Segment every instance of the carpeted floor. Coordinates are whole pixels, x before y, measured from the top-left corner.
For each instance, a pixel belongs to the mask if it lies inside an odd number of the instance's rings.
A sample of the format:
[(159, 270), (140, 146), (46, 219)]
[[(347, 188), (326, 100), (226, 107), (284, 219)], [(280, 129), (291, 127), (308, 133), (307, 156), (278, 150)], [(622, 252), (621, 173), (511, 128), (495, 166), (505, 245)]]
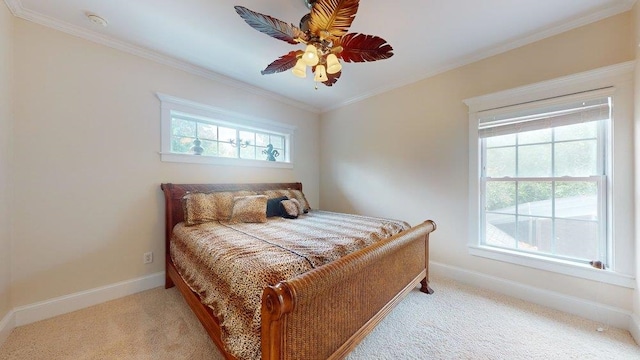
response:
[[(393, 359), (546, 359), (640, 359), (640, 348), (627, 331), (609, 328), (602, 332), (595, 331), (603, 325), (526, 302), (464, 285), (442, 278), (432, 282), (435, 293), (429, 296), (415, 290), (349, 355), (348, 360)], [(157, 288), (148, 291), (15, 329), (0, 350), (0, 360), (76, 359), (172, 359), (223, 359), (175, 288), (167, 290)]]

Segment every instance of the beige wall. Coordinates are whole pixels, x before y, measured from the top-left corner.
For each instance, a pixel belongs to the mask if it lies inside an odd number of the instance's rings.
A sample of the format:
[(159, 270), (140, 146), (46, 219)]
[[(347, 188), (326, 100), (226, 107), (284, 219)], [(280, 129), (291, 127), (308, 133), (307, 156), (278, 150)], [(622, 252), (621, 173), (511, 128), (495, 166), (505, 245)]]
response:
[(627, 12), (466, 66), (465, 66), (367, 100), (323, 114), (321, 122), (321, 207), (325, 209), (401, 218), (415, 224), (425, 219), (433, 219), (439, 225), (432, 237), (432, 260), (457, 267), (630, 310), (632, 306), (632, 290), (503, 263), (468, 255), (468, 239), (468, 108), (462, 103), (464, 99), (538, 82), (635, 59), (632, 13)]
[[(13, 177), (15, 184), (13, 270), (12, 286), (13, 306), (19, 306), (158, 272), (164, 271), (164, 205), (159, 183), (301, 181), (310, 202), (316, 206), (319, 202), (319, 164), (318, 145), (319, 115), (255, 95), (22, 20), (15, 19), (15, 65), (16, 89), (14, 154), (17, 166)], [(296, 163), (294, 169), (280, 169), (168, 163), (160, 161), (160, 104), (155, 92), (163, 93), (236, 112), (298, 126), (295, 135)], [(142, 265), (142, 254), (153, 250), (156, 259), (149, 265)]]
[[(636, 209), (635, 213), (636, 217), (635, 223), (636, 227), (635, 241), (636, 245), (635, 249), (636, 269), (636, 289), (633, 300), (633, 313), (638, 316), (636, 321), (640, 321), (640, 197), (640, 146), (636, 146), (635, 151), (635, 160), (634, 165), (635, 185), (634, 200), (636, 205)], [(634, 33), (635, 37), (634, 48), (636, 52), (635, 87), (634, 95), (635, 113), (635, 125), (634, 132), (635, 144), (640, 144), (640, 62), (638, 61), (640, 58), (640, 6), (636, 2), (632, 10), (634, 25)]]
[(0, 322), (11, 309), (11, 301), (9, 292), (10, 286), (10, 263), (11, 243), (9, 203), (11, 196), (10, 178), (11, 170), (10, 166), (12, 150), (11, 146), (13, 117), (11, 103), (12, 66), (13, 52), (13, 17), (4, 3), (0, 5)]

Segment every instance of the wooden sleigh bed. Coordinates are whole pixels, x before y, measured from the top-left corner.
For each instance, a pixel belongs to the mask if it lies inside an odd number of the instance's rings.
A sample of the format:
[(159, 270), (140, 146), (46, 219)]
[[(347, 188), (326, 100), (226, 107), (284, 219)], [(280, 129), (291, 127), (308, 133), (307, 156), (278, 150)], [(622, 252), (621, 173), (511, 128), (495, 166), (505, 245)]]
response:
[[(328, 263), (263, 289), (261, 300), (260, 319), (260, 350), (262, 359), (340, 359), (345, 357), (406, 295), (420, 284), (420, 291), (430, 294), (434, 291), (428, 285), (429, 245), (429, 234), (436, 229), (435, 222), (428, 220), (420, 224)], [(199, 296), (181, 276), (171, 256), (170, 249), (174, 227), (184, 221), (182, 199), (185, 194), (197, 192), (226, 192), (248, 190), (257, 192), (280, 189), (293, 189), (302, 191), (302, 183), (218, 184), (176, 184), (167, 183), (160, 185), (165, 195), (166, 237), (166, 277), (165, 288), (176, 286), (226, 359), (237, 359), (226, 348), (221, 336), (221, 323), (209, 306), (203, 304)]]

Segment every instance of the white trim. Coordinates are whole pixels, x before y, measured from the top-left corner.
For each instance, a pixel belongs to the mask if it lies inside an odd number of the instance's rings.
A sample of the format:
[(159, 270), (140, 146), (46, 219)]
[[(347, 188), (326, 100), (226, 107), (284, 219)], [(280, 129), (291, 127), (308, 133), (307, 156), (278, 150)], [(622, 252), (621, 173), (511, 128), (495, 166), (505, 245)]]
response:
[(15, 322), (15, 313), (12, 309), (0, 322), (0, 347), (2, 346), (9, 336), (14, 328), (16, 327)]
[(255, 167), (278, 168), (293, 169), (294, 165), (292, 162), (274, 161), (255, 160), (231, 158), (226, 158), (211, 156), (201, 156), (189, 154), (182, 154), (167, 152), (169, 153), (160, 152), (162, 162), (167, 162), (190, 163), (226, 166), (238, 166)]
[(635, 278), (631, 276), (617, 273), (612, 271), (596, 269), (588, 265), (577, 264), (577, 263), (528, 254), (485, 246), (468, 246), (471, 255), (484, 257), (500, 261), (562, 274), (628, 288), (635, 289), (636, 285)]
[(476, 62), (550, 37), (581, 27), (630, 10), (637, 0), (625, 0), (619, 2), (616, 6), (604, 8), (604, 9), (591, 15), (576, 19), (572, 21), (564, 22), (555, 27), (551, 27), (539, 32), (483, 50), (449, 63), (436, 69), (423, 72), (412, 72), (412, 78), (408, 80), (392, 83), (387, 86), (374, 89), (370, 92), (366, 92), (337, 104), (327, 107), (322, 108), (321, 111), (324, 112), (336, 109), (346, 105), (358, 102), (370, 97), (412, 84), (423, 80)]
[(139, 46), (104, 35), (30, 10), (23, 8), (20, 0), (5, 0), (5, 1), (14, 15), (25, 20), (41, 25), (87, 40), (146, 59), (184, 71), (188, 73), (206, 78), (249, 93), (272, 99), (297, 108), (315, 113), (320, 113), (320, 109), (315, 107), (249, 84), (218, 73), (197, 65)]
[(483, 214), (481, 208), (480, 154), (478, 135), (478, 122), (481, 114), (492, 113), (531, 106), (533, 101), (556, 102), (553, 98), (569, 95), (572, 99), (582, 97), (589, 98), (594, 94), (608, 93), (613, 90), (614, 105), (611, 148), (613, 163), (609, 164), (609, 193), (613, 195), (608, 202), (608, 236), (611, 241), (611, 263), (606, 264), (615, 272), (615, 275), (597, 275), (577, 270), (568, 270), (562, 266), (542, 266), (544, 270), (555, 271), (569, 275), (591, 279), (628, 287), (635, 274), (632, 249), (633, 243), (631, 223), (624, 217), (632, 211), (629, 198), (619, 195), (631, 192), (629, 182), (625, 175), (615, 170), (629, 167), (627, 155), (633, 145), (624, 135), (630, 131), (633, 104), (632, 93), (633, 73), (635, 69), (635, 61), (629, 61), (568, 76), (463, 100), (469, 108), (469, 200), (469, 213), (468, 246), (472, 255), (483, 256), (496, 260), (507, 261), (531, 267), (535, 265), (533, 261), (525, 263), (522, 257), (508, 256), (493, 251), (479, 250), (479, 232)]
[(4, 0), (5, 3), (13, 15), (19, 17), (22, 13), (23, 10), (22, 5), (20, 0)]
[[(161, 93), (156, 93), (161, 102), (161, 152), (160, 150), (161, 161), (170, 162), (190, 163), (235, 166), (282, 168), (292, 169), (295, 157), (294, 138), (296, 126), (231, 111)], [(280, 161), (271, 161), (216, 157), (218, 156), (202, 156), (190, 154), (180, 154), (171, 152), (172, 117), (173, 113), (195, 118), (201, 117), (205, 120), (214, 121), (219, 124), (226, 124), (235, 129), (241, 128), (282, 134), (285, 138), (287, 150)]]
[(267, 126), (275, 131), (286, 133), (290, 133), (296, 130), (296, 126), (288, 124), (251, 116), (246, 114), (236, 112), (184, 99), (158, 92), (156, 95), (161, 100), (162, 104), (172, 104), (171, 109), (191, 114), (207, 117), (214, 117), (215, 119), (229, 122), (233, 124), (239, 124), (245, 126), (254, 127), (258, 124)]
[(19, 307), (14, 309), (15, 317), (14, 326), (21, 326), (67, 313), (85, 308), (119, 298), (164, 285), (165, 277), (164, 272), (159, 272), (154, 274), (84, 291), (51, 299), (28, 305)]
[(612, 65), (567, 76), (484, 95), (462, 100), (469, 108), (469, 114), (501, 107), (524, 103), (536, 100), (540, 100), (582, 92), (586, 90), (592, 90), (600, 88), (611, 87), (613, 83), (627, 80), (635, 69), (635, 60)]
[[(512, 281), (453, 266), (431, 261), (430, 266), (431, 275), (447, 277), (472, 286), (487, 289), (502, 294), (516, 298), (595, 321), (600, 323), (605, 319), (606, 325), (631, 331), (636, 342), (640, 343), (637, 329), (638, 319), (634, 314), (626, 310), (592, 301), (526, 285)], [(636, 325), (632, 326), (634, 320)], [(433, 289), (437, 292), (437, 288)]]
[(258, 95), (273, 99), (291, 106), (316, 113), (326, 112), (341, 107), (361, 101), (379, 94), (393, 90), (478, 61), (571, 30), (630, 10), (635, 3), (635, 0), (627, 0), (621, 1), (615, 6), (607, 7), (593, 14), (560, 24), (515, 40), (501, 44), (449, 63), (434, 70), (428, 70), (409, 79), (371, 90), (330, 106), (320, 108), (291, 99), (220, 74), (196, 65), (167, 56), (154, 51), (109, 37), (23, 8), (20, 0), (4, 0), (14, 16), (82, 38), (100, 44), (166, 65)]
[(640, 318), (636, 313), (632, 314), (630, 319), (629, 324), (628, 330), (632, 336), (635, 340), (637, 344), (640, 344)]

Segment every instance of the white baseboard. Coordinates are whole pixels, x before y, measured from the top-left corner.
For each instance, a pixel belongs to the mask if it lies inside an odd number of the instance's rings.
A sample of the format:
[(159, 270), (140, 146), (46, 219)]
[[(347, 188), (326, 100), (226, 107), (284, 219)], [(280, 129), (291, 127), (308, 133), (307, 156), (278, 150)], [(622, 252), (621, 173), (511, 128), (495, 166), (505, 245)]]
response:
[[(569, 296), (472, 271), (436, 262), (430, 262), (430, 273), (435, 276), (441, 276), (524, 300), (599, 322), (606, 317), (609, 326), (628, 330), (639, 345), (640, 343), (640, 317), (625, 310), (574, 297)], [(150, 275), (109, 285), (16, 308), (8, 313), (0, 322), (0, 347), (15, 327), (24, 325), (81, 309), (164, 285), (165, 273), (161, 272)]]
[(628, 329), (634, 339), (635, 339), (636, 343), (640, 345), (640, 318), (637, 314), (633, 313), (631, 317), (629, 324), (629, 329)]
[[(640, 324), (638, 317), (626, 310), (575, 297), (569, 296), (555, 292), (476, 272), (436, 262), (430, 262), (430, 273), (436, 276), (441, 276), (453, 279), (466, 284), (487, 289), (509, 296), (575, 315), (610, 326), (630, 331), (636, 342), (640, 344)], [(633, 329), (635, 321), (635, 329)]]
[(163, 271), (154, 274), (109, 285), (80, 292), (16, 308), (13, 310), (15, 327), (24, 325), (81, 309), (157, 287), (164, 285), (165, 276)]
[(9, 336), (11, 332), (15, 327), (15, 313), (12, 309), (0, 322), (0, 347), (6, 341)]

